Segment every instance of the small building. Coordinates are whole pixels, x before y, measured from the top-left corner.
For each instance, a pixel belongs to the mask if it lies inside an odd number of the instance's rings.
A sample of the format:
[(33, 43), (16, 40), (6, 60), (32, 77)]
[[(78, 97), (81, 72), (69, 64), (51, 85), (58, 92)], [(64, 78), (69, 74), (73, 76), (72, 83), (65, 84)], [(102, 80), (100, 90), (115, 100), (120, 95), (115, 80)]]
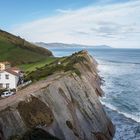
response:
[(1, 61), (1, 67), (2, 65), (0, 72), (0, 89), (16, 89), (18, 85), (22, 84), (23, 82), (23, 74), (20, 69), (19, 69), (15, 67), (11, 67), (11, 64), (9, 67), (9, 63), (2, 63)]
[(62, 63), (59, 61), (58, 64), (59, 65)]
[(0, 88), (12, 89), (16, 89), (17, 85), (18, 87), (19, 77), (20, 75), (19, 74), (15, 72), (10, 70), (11, 69), (6, 69), (8, 70), (2, 71), (0, 73)]

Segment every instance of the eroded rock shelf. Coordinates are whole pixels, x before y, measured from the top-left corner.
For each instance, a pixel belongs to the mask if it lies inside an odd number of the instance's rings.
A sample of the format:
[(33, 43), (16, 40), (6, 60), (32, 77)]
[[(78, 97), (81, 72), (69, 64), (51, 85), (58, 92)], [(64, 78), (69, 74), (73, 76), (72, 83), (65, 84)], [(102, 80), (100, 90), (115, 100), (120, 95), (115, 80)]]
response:
[(114, 127), (111, 121), (107, 116), (99, 100), (99, 96), (102, 96), (103, 92), (100, 87), (100, 78), (97, 72), (97, 63), (85, 50), (79, 54), (85, 57), (86, 61), (82, 61), (74, 66), (79, 70), (81, 74), (80, 76), (75, 73), (71, 71), (57, 73), (51, 76), (47, 77), (47, 79), (33, 84), (19, 92), (15, 95), (8, 98), (0, 101), (0, 136), (2, 140), (7, 139), (11, 136), (21, 136), (34, 129), (37, 128), (48, 133), (57, 139), (64, 140), (112, 140), (114, 133)]

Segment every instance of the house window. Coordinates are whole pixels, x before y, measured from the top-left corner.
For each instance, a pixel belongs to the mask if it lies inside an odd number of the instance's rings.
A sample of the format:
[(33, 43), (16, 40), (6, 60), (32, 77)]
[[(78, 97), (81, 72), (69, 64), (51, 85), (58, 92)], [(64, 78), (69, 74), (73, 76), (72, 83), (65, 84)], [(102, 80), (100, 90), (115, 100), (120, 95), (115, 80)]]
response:
[(6, 88), (9, 88), (10, 86), (10, 84), (8, 83), (6, 83)]
[(7, 73), (5, 76), (6, 79), (9, 79), (9, 75)]
[(1, 82), (0, 85), (0, 89), (3, 88), (3, 84)]

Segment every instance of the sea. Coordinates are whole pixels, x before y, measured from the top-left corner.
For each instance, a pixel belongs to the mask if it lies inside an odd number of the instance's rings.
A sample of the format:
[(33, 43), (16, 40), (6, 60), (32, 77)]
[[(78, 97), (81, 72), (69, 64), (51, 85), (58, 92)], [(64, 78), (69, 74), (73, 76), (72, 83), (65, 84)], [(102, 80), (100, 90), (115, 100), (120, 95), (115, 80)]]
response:
[(99, 75), (101, 76), (104, 82), (103, 83), (102, 88), (106, 94), (100, 99), (108, 115), (112, 120), (113, 124), (115, 125), (116, 131), (115, 136), (113, 140), (140, 140), (140, 49), (105, 49), (83, 48), (49, 48), (53, 53), (54, 55), (58, 57), (71, 55), (72, 53), (87, 49), (89, 51), (90, 55), (91, 55), (97, 60), (98, 64)]

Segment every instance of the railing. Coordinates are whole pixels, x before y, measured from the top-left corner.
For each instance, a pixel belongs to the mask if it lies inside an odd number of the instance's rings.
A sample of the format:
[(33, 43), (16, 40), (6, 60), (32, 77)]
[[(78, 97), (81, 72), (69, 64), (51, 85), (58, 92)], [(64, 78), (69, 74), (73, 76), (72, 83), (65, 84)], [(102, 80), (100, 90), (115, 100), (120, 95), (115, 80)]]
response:
[(27, 86), (31, 83), (32, 83), (31, 79), (30, 81), (28, 81), (22, 84), (17, 87), (17, 91)]

